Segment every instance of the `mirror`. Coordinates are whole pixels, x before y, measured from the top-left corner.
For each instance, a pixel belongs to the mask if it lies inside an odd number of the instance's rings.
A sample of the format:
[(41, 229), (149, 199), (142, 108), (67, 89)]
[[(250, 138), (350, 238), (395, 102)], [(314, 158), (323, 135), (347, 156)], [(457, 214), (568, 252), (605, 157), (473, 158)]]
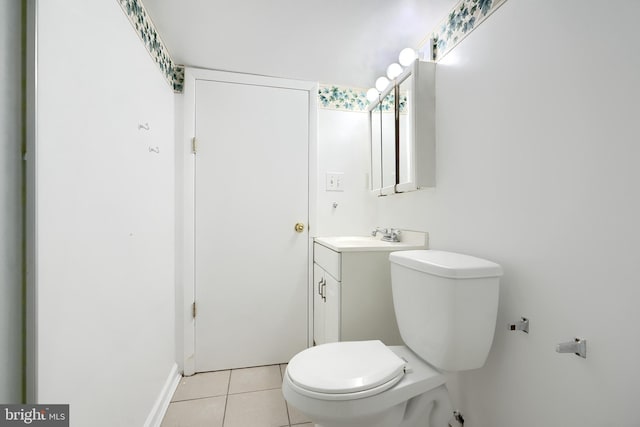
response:
[(397, 143), (396, 139), (397, 131), (395, 101), (395, 87), (391, 86), (380, 95), (380, 100), (369, 105), (370, 123), (370, 139), (371, 143), (370, 147), (371, 159), (371, 190), (380, 195), (394, 194), (395, 190), (395, 186), (397, 182)]
[(413, 124), (411, 120), (412, 116), (410, 110), (413, 103), (413, 80), (408, 76), (398, 84), (398, 93), (398, 139), (399, 143), (398, 148), (398, 154), (399, 178), (398, 183), (407, 183), (411, 181), (411, 171), (415, 168), (412, 164), (414, 157), (412, 152), (413, 148), (412, 134)]
[(435, 186), (435, 63), (415, 61), (381, 95), (381, 99), (369, 105), (371, 132), (371, 189), (380, 195), (384, 195), (415, 190), (422, 188)]
[(381, 112), (380, 108), (374, 108), (369, 112), (370, 118), (370, 139), (371, 143), (370, 147), (371, 159), (371, 167), (370, 178), (371, 176), (370, 189), (373, 191), (379, 192), (382, 187), (382, 164), (381, 121)]
[(382, 101), (380, 105), (381, 113), (381, 128), (382, 172), (382, 180), (381, 195), (391, 194), (395, 192), (396, 176), (396, 117), (394, 89), (393, 85), (387, 92), (383, 93)]

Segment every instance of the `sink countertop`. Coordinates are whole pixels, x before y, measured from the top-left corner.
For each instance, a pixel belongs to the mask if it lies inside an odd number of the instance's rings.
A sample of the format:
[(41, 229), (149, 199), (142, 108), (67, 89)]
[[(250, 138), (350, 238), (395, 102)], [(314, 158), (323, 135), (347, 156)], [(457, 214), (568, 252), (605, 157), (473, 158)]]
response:
[(426, 249), (428, 246), (428, 233), (411, 231), (401, 229), (400, 242), (390, 242), (382, 241), (380, 237), (366, 236), (344, 236), (322, 237), (315, 237), (315, 242), (337, 252), (380, 251), (386, 251), (420, 249)]

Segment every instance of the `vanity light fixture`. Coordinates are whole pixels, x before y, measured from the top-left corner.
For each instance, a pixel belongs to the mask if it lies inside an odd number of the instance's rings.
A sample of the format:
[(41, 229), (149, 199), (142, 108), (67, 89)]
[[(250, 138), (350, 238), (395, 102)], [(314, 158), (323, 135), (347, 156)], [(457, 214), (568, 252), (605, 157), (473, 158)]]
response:
[(418, 56), (415, 50), (411, 48), (405, 48), (400, 52), (399, 57), (399, 61), (401, 65), (406, 67), (407, 66), (413, 63), (418, 57)]
[(380, 92), (375, 88), (371, 88), (367, 91), (366, 96), (366, 98), (371, 102), (377, 101), (379, 98)]
[(377, 79), (375, 83), (375, 87), (379, 92), (383, 92), (386, 89), (390, 82), (386, 77), (382, 76)]
[(375, 83), (375, 88), (370, 88), (366, 94), (366, 98), (371, 102), (378, 101), (380, 93), (384, 91), (395, 78), (402, 74), (403, 68), (412, 64), (418, 57), (418, 53), (412, 48), (404, 48), (399, 55), (399, 63), (393, 63), (388, 66), (386, 71), (387, 77), (382, 76), (377, 79)]
[(399, 76), (403, 71), (403, 69), (401, 65), (397, 63), (391, 63), (386, 70), (387, 76), (390, 80), (392, 80)]

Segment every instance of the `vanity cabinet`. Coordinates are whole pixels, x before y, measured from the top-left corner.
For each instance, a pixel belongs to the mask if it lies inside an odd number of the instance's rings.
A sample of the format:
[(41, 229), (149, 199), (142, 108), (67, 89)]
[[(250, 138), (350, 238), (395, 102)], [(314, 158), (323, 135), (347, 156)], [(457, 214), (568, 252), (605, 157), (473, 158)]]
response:
[(316, 345), (329, 342), (379, 339), (387, 345), (403, 345), (398, 329), (393, 304), (391, 285), (389, 254), (393, 249), (378, 251), (336, 251), (316, 242), (314, 248), (314, 341)]

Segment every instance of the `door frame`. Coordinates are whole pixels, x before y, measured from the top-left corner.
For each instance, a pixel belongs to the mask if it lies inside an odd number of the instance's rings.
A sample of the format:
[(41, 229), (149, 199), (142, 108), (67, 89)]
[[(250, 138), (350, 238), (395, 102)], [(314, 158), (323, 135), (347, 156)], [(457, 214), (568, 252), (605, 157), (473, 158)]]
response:
[(308, 346), (312, 346), (313, 328), (313, 291), (312, 287), (313, 279), (312, 258), (317, 216), (316, 212), (318, 156), (317, 138), (318, 116), (318, 83), (223, 71), (187, 67), (185, 71), (184, 90), (183, 95), (176, 96), (176, 185), (176, 295), (176, 358), (180, 369), (185, 376), (193, 375), (195, 371), (195, 321), (191, 314), (195, 295), (195, 156), (192, 151), (192, 141), (195, 134), (196, 81), (201, 80), (275, 87), (307, 91), (309, 93), (308, 134), (308, 247), (307, 284), (308, 288), (307, 309)]

